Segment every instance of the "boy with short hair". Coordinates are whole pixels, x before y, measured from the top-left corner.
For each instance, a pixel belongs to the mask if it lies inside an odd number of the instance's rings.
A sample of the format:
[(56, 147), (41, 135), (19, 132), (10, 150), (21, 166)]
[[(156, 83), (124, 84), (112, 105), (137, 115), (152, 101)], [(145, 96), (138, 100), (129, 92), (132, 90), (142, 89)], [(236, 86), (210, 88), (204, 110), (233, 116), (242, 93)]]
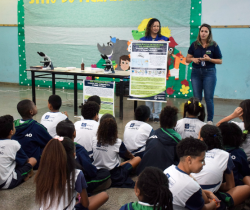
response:
[(57, 136), (56, 135), (56, 127), (59, 122), (68, 118), (67, 112), (63, 112), (63, 113), (59, 111), (60, 107), (61, 107), (62, 103), (61, 97), (57, 95), (51, 95), (48, 100), (48, 107), (50, 111), (50, 112), (45, 113), (42, 117), (40, 122), (43, 126), (47, 128), (48, 133), (53, 137)]
[(173, 209), (177, 209), (184, 208), (191, 210), (210, 210), (214, 209), (219, 206), (219, 201), (217, 197), (211, 192), (201, 189), (200, 185), (189, 175), (192, 173), (199, 173), (202, 169), (205, 164), (204, 160), (207, 147), (205, 143), (197, 139), (191, 137), (183, 140), (177, 145), (177, 154), (180, 159), (179, 166), (173, 165), (164, 170), (164, 175), (165, 173), (169, 180), (169, 188), (172, 193), (173, 197)]
[(17, 106), (17, 109), (22, 118), (23, 119), (15, 120), (14, 123), (16, 129), (16, 133), (15, 133), (12, 138), (18, 141), (20, 144), (22, 148), (28, 157), (35, 157), (37, 161), (37, 163), (35, 167), (34, 166), (34, 170), (37, 170), (39, 166), (41, 155), (43, 150), (46, 145), (52, 138), (45, 127), (33, 119), (33, 118), (37, 113), (37, 108), (35, 104), (31, 101), (27, 99), (19, 102)]
[(141, 162), (137, 168), (136, 172), (138, 176), (142, 172), (146, 166), (151, 166), (156, 167), (162, 170), (166, 169), (168, 167), (173, 164), (178, 164), (179, 160), (176, 154), (176, 148), (177, 144), (181, 141), (181, 136), (173, 129), (177, 122), (177, 117), (178, 109), (175, 107), (167, 106), (162, 109), (160, 116), (160, 128), (151, 132), (149, 138), (146, 143), (146, 148)]
[(92, 144), (92, 140), (96, 135), (99, 124), (98, 121), (99, 120), (98, 115), (100, 107), (96, 102), (94, 102), (90, 101), (90, 102), (85, 103), (82, 107), (81, 113), (84, 119), (80, 121), (75, 122), (75, 126), (76, 132), (75, 142), (81, 145), (86, 149), (88, 153), (90, 158), (93, 158)]
[(26, 155), (22, 149), (20, 144), (16, 141), (11, 139), (15, 132), (14, 121), (13, 117), (9, 115), (5, 115), (0, 117), (0, 189), (10, 189), (14, 188), (19, 185), (24, 181), (31, 177), (33, 173), (32, 169), (37, 163), (36, 159), (32, 157), (30, 158)]

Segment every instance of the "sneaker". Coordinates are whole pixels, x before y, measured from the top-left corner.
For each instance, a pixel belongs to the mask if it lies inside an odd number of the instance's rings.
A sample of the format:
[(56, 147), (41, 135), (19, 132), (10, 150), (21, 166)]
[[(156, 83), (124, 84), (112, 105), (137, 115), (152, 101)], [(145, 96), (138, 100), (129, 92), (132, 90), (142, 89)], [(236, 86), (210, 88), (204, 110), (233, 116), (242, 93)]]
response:
[(208, 121), (207, 124), (209, 125), (213, 125), (213, 122), (212, 121)]
[(159, 118), (154, 118), (154, 122), (157, 123), (159, 122)]

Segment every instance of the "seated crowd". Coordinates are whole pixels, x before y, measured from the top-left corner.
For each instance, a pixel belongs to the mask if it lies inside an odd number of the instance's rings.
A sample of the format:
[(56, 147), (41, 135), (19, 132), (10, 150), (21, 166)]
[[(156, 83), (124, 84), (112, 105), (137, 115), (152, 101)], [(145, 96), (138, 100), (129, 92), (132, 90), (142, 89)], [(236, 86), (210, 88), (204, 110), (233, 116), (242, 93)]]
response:
[[(220, 120), (216, 126), (204, 123), (205, 115), (205, 107), (197, 98), (190, 98), (184, 105), (183, 119), (178, 120), (178, 111), (177, 107), (165, 106), (160, 113), (160, 127), (155, 130), (148, 123), (150, 115), (149, 107), (142, 105), (135, 109), (135, 118), (126, 124), (122, 141), (118, 136), (118, 128), (116, 120), (111, 114), (100, 115), (101, 102), (99, 96), (91, 96), (82, 107), (81, 113), (82, 119), (74, 123), (69, 120), (66, 112), (60, 112), (62, 101), (59, 95), (51, 95), (48, 100), (49, 111), (42, 116), (40, 123), (32, 119), (37, 113), (37, 106), (31, 100), (21, 100), (16, 107), (22, 119), (14, 120), (11, 115), (0, 116), (0, 189), (13, 189), (31, 177), (35, 169), (36, 203), (43, 209), (87, 209), (91, 210), (98, 209), (110, 198), (105, 191), (110, 187), (133, 188), (139, 201), (128, 203), (116, 209), (127, 210), (150, 210), (179, 209), (200, 210), (225, 209), (233, 207), (245, 202), (250, 197), (250, 170), (249, 166), (250, 158), (250, 116), (250, 100), (243, 100), (232, 114)], [(135, 183), (130, 177), (138, 174), (138, 178)], [(235, 118), (240, 118), (242, 122), (231, 121)]]

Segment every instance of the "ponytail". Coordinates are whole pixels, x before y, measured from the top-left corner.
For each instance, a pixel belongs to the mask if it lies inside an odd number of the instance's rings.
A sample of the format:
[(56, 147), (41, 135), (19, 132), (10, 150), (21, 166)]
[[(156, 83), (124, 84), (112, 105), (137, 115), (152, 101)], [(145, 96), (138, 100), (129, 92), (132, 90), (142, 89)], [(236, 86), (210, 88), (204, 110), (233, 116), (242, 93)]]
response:
[(141, 173), (138, 178), (137, 185), (138, 188), (143, 198), (142, 202), (149, 203), (149, 204), (154, 206), (154, 210), (173, 210), (172, 202), (173, 200), (172, 194), (170, 190), (169, 189), (169, 184), (167, 176), (159, 169), (155, 167), (146, 167)]
[(205, 118), (205, 108), (203, 104), (201, 104), (201, 103), (197, 98), (193, 97), (189, 99), (184, 105), (184, 112), (183, 116), (185, 119), (187, 111), (190, 115), (192, 115), (197, 116), (200, 121), (204, 122)]
[(211, 150), (216, 148), (219, 149), (224, 149), (222, 144), (223, 140), (222, 135), (218, 127), (211, 125), (206, 124), (206, 125), (203, 126), (200, 131), (200, 137), (202, 137), (204, 142), (205, 142), (208, 147), (208, 150)]
[(243, 116), (242, 114), (245, 130), (243, 132), (243, 140), (245, 141), (247, 137), (248, 134), (250, 134), (250, 99), (249, 99), (242, 101), (239, 106), (243, 109)]

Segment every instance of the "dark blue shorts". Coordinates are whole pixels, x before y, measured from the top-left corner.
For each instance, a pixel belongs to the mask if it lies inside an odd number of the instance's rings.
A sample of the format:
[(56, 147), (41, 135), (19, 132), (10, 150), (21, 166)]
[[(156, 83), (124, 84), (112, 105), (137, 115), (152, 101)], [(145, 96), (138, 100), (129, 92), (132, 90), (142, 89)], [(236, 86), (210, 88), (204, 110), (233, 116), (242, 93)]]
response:
[(216, 197), (220, 200), (221, 200), (220, 207), (216, 210), (223, 210), (234, 206), (234, 202), (233, 199), (230, 194), (222, 192), (216, 191), (218, 192), (214, 193)]

